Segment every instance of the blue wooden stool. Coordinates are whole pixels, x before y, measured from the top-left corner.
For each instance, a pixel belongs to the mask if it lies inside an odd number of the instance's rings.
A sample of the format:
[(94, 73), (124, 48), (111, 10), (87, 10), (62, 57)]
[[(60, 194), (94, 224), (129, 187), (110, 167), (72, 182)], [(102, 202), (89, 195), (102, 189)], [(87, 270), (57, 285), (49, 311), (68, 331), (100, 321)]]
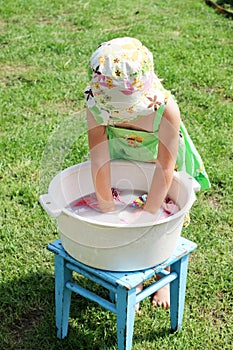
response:
[[(96, 269), (83, 264), (79, 262), (66, 253), (59, 239), (48, 245), (48, 249), (55, 254), (55, 293), (56, 315), (57, 337), (61, 339), (67, 336), (68, 328), (68, 322), (71, 298), (71, 293), (74, 292), (97, 303), (108, 310), (116, 314), (118, 347), (119, 350), (130, 350), (132, 346), (135, 312), (135, 305), (170, 282), (170, 318), (171, 330), (174, 331), (181, 329), (184, 310), (184, 305), (189, 254), (197, 247), (196, 243), (181, 237), (180, 238), (174, 253), (170, 258), (161, 264), (149, 269), (132, 272), (115, 272)], [(72, 273), (73, 271), (95, 282), (109, 290), (111, 302), (84, 288), (76, 284), (72, 280)], [(155, 275), (158, 274), (162, 277), (159, 281), (155, 281), (141, 292), (136, 295), (136, 286)], [(164, 269), (170, 265), (170, 273)]]

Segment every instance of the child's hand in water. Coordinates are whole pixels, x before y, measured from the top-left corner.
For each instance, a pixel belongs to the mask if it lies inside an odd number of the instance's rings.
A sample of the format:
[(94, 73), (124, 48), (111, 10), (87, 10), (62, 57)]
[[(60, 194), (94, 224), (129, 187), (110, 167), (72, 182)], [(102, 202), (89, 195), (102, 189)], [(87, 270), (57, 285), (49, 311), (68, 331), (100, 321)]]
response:
[(83, 206), (81, 207), (89, 207), (98, 211), (103, 212), (111, 212), (115, 210), (114, 203), (115, 202), (119, 201), (120, 202), (119, 190), (115, 188), (111, 188), (113, 200), (114, 202), (105, 203), (103, 206), (104, 207), (100, 209), (98, 200), (96, 194), (94, 193), (89, 194), (84, 196), (80, 199), (75, 202), (72, 203), (72, 208)]
[(159, 218), (159, 213), (152, 214), (142, 209), (136, 209), (132, 210), (127, 210), (120, 212), (119, 217), (121, 222), (127, 224), (136, 224), (155, 223)]

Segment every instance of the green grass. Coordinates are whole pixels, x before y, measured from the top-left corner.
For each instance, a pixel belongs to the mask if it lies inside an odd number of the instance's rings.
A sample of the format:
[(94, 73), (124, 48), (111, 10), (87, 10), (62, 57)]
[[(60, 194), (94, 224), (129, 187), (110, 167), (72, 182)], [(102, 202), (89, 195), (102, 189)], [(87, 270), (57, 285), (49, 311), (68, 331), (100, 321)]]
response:
[(70, 116), (84, 109), (83, 90), (88, 83), (87, 69), (89, 56), (99, 43), (118, 36), (133, 36), (143, 41), (154, 54), (155, 69), (164, 80), (164, 85), (174, 93), (179, 103), (183, 120), (203, 158), (212, 183), (211, 190), (199, 194), (198, 199), (191, 211), (192, 223), (182, 234), (198, 244), (198, 249), (190, 259), (183, 330), (174, 334), (169, 333), (169, 313), (163, 310), (152, 311), (149, 299), (142, 302), (141, 315), (136, 317), (133, 350), (176, 349), (231, 349), (232, 331), (232, 124), (233, 117), (232, 54), (232, 21), (208, 6), (201, 0), (171, 1), (123, 1), (33, 0), (9, 0), (0, 2), (0, 148), (1, 152), (0, 171), (1, 210), (0, 231), (0, 349), (61, 349), (65, 350), (76, 349), (116, 349), (115, 316), (78, 296), (72, 299), (69, 337), (62, 341), (56, 339), (54, 311), (54, 294), (53, 255), (46, 250), (47, 244), (58, 237), (56, 226), (41, 208), (38, 199), (41, 191), (46, 191), (46, 186), (53, 175), (61, 169), (84, 160), (88, 155), (85, 122), (80, 120), (81, 113), (76, 114), (76, 119)]

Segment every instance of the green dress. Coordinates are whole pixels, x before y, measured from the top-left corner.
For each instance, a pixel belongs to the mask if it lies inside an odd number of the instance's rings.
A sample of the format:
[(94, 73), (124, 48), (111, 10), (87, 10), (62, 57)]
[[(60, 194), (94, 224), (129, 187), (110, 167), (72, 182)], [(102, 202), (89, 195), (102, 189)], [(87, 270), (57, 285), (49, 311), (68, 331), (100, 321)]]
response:
[[(166, 105), (162, 105), (157, 111), (154, 119), (153, 132), (148, 132), (122, 128), (114, 126), (107, 125), (106, 130), (109, 142), (109, 150), (111, 159), (123, 159), (147, 162), (157, 158), (158, 146), (158, 133), (159, 125)], [(199, 183), (202, 190), (210, 189), (210, 182), (207, 174), (205, 170), (203, 162), (186, 129), (182, 121), (180, 125), (178, 154), (177, 156), (175, 170), (180, 171), (185, 171), (196, 179)]]

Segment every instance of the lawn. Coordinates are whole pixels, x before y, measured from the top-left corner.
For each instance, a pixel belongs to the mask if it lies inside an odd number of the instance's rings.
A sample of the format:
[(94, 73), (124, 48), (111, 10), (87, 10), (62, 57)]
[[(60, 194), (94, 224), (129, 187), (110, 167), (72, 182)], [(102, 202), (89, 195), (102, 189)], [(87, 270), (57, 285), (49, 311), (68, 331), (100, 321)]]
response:
[(164, 310), (153, 311), (149, 299), (142, 301), (141, 314), (136, 317), (133, 350), (232, 349), (232, 186), (233, 182), (232, 155), (233, 103), (232, 67), (233, 41), (232, 37), (233, 21), (206, 5), (204, 0), (129, 1), (61, 0), (9, 0), (0, 2), (0, 148), (1, 152), (0, 171), (1, 214), (0, 219), (0, 349), (29, 350), (39, 349), (116, 350), (116, 335), (115, 316), (93, 303), (75, 295), (72, 300), (69, 337), (62, 341), (56, 338), (54, 310), (54, 279), (53, 256), (46, 248), (48, 243), (59, 237), (55, 223), (48, 217), (39, 204), (39, 195), (47, 190), (48, 183), (59, 170), (87, 159), (88, 152), (85, 122), (83, 90), (88, 83), (88, 59), (92, 51), (100, 43), (118, 36), (136, 36), (153, 52), (156, 72), (162, 77), (164, 86), (172, 91), (179, 104), (183, 120), (203, 159), (212, 184), (211, 189), (200, 193), (191, 211), (191, 225), (183, 231), (183, 236), (196, 242), (199, 246), (190, 259), (183, 330), (172, 335), (169, 331), (169, 312)]

